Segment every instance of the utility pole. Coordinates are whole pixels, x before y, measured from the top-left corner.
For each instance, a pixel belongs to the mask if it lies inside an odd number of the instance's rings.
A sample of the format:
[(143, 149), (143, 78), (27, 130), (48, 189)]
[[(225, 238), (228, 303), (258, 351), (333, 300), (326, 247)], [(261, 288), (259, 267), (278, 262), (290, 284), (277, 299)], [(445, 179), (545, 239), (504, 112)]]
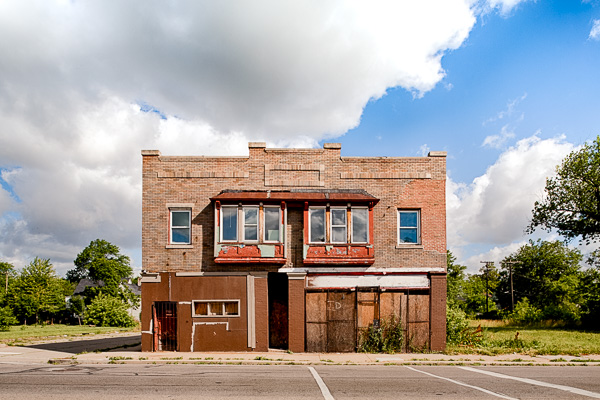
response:
[(514, 310), (514, 297), (513, 282), (512, 265), (518, 263), (518, 261), (505, 261), (504, 264), (508, 264), (509, 266), (509, 275), (510, 283), (511, 303), (511, 312), (515, 311)]
[(485, 272), (486, 292), (486, 313), (488, 313), (489, 309), (488, 305), (489, 301), (489, 289), (488, 278), (490, 265), (493, 265), (494, 261), (481, 261), (479, 262), (485, 264)]

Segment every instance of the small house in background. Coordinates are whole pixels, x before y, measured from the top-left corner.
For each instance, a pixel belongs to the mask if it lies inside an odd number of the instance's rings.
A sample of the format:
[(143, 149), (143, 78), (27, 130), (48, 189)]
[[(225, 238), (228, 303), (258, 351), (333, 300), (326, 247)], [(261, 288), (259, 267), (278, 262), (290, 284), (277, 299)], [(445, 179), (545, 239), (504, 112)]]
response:
[[(101, 280), (98, 281), (86, 278), (82, 278), (78, 283), (72, 295), (66, 300), (69, 302), (73, 296), (79, 296), (85, 298), (87, 294), (85, 289), (92, 288), (99, 288), (104, 287), (105, 283)], [(131, 279), (121, 281), (121, 286), (123, 289), (127, 289), (133, 294), (141, 297), (141, 287), (137, 284), (132, 282)], [(128, 310), (129, 315), (135, 320), (138, 321), (140, 320), (140, 307), (129, 307)]]
[(427, 157), (341, 157), (341, 144), (327, 143), (321, 149), (268, 149), (264, 143), (249, 143), (249, 157), (163, 156), (157, 150), (143, 151), (142, 290), (142, 351), (265, 351), (271, 348), (289, 349), (294, 352), (353, 352), (360, 346), (361, 332), (392, 318), (401, 323), (406, 349), (418, 348), (441, 350), (445, 348), (446, 276), (445, 152), (430, 152)]

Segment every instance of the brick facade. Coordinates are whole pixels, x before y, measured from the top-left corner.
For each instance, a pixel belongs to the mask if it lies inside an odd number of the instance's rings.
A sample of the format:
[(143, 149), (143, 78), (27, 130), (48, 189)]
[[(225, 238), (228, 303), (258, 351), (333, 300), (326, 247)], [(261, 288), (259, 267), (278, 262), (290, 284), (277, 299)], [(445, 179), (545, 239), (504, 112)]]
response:
[[(270, 326), (286, 314), (288, 333), (281, 338), (293, 352), (309, 350), (305, 314), (322, 305), (306, 304), (306, 293), (317, 291), (355, 290), (356, 286), (367, 285), (408, 294), (405, 307), (411, 308), (410, 290), (428, 294), (429, 328), (421, 340), (434, 350), (445, 348), (445, 278), (446, 254), (445, 197), (445, 152), (431, 152), (428, 157), (342, 157), (340, 144), (325, 144), (323, 149), (269, 149), (262, 143), (250, 143), (248, 157), (163, 156), (157, 151), (143, 151), (142, 292), (142, 345), (144, 352), (153, 349), (158, 321), (153, 310), (155, 302), (177, 301), (178, 349), (184, 351), (203, 348), (199, 338), (209, 331), (230, 344), (223, 347), (235, 350), (264, 350), (268, 348)], [(351, 221), (355, 206), (368, 211), (369, 238), (367, 243), (330, 243), (329, 230), (324, 245), (308, 244), (308, 208), (324, 207), (329, 222), (331, 208), (347, 209), (347, 234), (350, 242)], [(255, 243), (241, 241), (225, 242), (221, 237), (223, 207), (235, 208), (249, 205), (256, 206), (260, 240)], [(241, 301), (235, 323), (224, 317), (192, 317), (193, 300), (227, 300), (234, 298)], [(419, 210), (420, 244), (398, 244), (398, 210)], [(191, 215), (190, 244), (170, 242), (171, 220), (170, 210), (189, 210)], [(262, 239), (265, 207), (278, 208), (281, 218), (281, 240), (270, 243)], [(287, 274), (287, 290), (282, 290), (280, 299), (271, 299), (267, 282), (273, 274)], [(209, 277), (217, 277), (213, 292), (202, 294)], [(267, 306), (286, 302), (288, 308), (278, 315)], [(238, 279), (235, 291), (226, 284), (226, 277)], [(220, 328), (234, 329), (234, 324), (242, 330), (237, 336)], [(403, 315), (399, 309), (394, 314)]]

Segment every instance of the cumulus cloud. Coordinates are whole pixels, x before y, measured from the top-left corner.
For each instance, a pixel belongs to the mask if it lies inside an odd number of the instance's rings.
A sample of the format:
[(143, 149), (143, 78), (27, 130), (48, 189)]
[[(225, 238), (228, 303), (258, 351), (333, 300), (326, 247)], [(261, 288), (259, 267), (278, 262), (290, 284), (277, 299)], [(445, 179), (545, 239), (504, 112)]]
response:
[(589, 39), (592, 40), (600, 40), (600, 19), (598, 19), (593, 21), (593, 25), (591, 30), (589, 34)]
[(104, 238), (132, 253), (139, 252), (141, 216), (141, 149), (159, 149), (165, 154), (247, 154), (247, 140), (262, 140), (273, 146), (315, 146), (319, 140), (340, 135), (359, 124), (363, 108), (371, 100), (383, 97), (389, 88), (402, 87), (418, 98), (434, 88), (445, 77), (441, 62), (445, 53), (460, 47), (474, 25), (481, 4), (503, 11), (512, 9), (519, 1), (430, 0), (415, 2), (308, 1), (244, 0), (233, 2), (193, 1), (89, 2), (5, 0), (0, 3), (0, 169), (11, 172), (8, 187), (0, 189), (0, 257), (21, 267), (35, 256), (50, 257), (64, 274), (76, 254), (93, 239)]
[[(568, 153), (574, 149), (573, 145), (564, 141), (564, 137), (541, 139), (536, 135), (519, 141), (516, 145), (503, 152), (495, 163), (488, 168), (486, 173), (476, 178), (470, 183), (460, 183), (447, 178), (447, 213), (448, 247), (453, 250), (469, 244), (497, 244), (495, 252), (499, 254), (501, 248), (513, 251), (515, 245), (524, 240), (524, 231), (529, 221), (534, 202), (540, 199), (544, 191), (546, 177), (554, 175), (556, 167)], [(475, 257), (492, 256), (486, 253)]]

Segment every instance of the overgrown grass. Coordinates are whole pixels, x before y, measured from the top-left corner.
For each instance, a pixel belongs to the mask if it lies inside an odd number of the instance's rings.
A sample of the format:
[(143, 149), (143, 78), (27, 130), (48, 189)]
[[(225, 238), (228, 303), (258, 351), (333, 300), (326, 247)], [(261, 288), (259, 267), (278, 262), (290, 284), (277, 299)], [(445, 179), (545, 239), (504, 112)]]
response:
[(52, 324), (54, 325), (41, 325), (13, 326), (7, 331), (0, 332), (0, 343), (19, 343), (31, 341), (42, 338), (74, 337), (83, 335), (96, 334), (101, 334), (115, 332), (122, 332), (139, 331), (139, 327), (126, 328), (106, 327), (99, 327), (72, 325)]
[(535, 324), (519, 326), (500, 321), (479, 320), (481, 321), (470, 321), (471, 328), (481, 325), (483, 332), (482, 342), (473, 346), (447, 345), (447, 353), (470, 353), (491, 355), (517, 353), (532, 355), (552, 355), (561, 354), (578, 356), (589, 354), (600, 354), (600, 332), (592, 332), (566, 328), (562, 324), (551, 321), (543, 321)]

